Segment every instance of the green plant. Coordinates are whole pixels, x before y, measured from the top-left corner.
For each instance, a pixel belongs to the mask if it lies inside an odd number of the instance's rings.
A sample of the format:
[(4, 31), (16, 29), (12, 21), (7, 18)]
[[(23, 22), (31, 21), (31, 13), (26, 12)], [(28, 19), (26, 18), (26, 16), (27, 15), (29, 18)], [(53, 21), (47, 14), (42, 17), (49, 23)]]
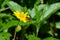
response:
[[(23, 6), (22, 7), (22, 3), (26, 3), (25, 2), (24, 0), (20, 0), (22, 1), (21, 6), (18, 1), (14, 2), (14, 0), (6, 0), (1, 4), (0, 15), (0, 33), (1, 37), (0, 35), (0, 40), (11, 40), (9, 39), (13, 40), (11, 39), (15, 40), (19, 40), (17, 39), (17, 35), (20, 35), (21, 37), (20, 36), (21, 40), (27, 40), (25, 39), (32, 40), (58, 40), (59, 38), (58, 34), (59, 36), (59, 32), (55, 32), (58, 30), (56, 29), (60, 29), (59, 25), (60, 23), (59, 21), (57, 22), (54, 18), (56, 16), (53, 16), (53, 20), (52, 19), (51, 15), (52, 17), (52, 15), (56, 15), (60, 16), (58, 12), (59, 12), (60, 7), (60, 3), (55, 3), (50, 5), (48, 4), (43, 4), (41, 1), (43, 0), (36, 0), (33, 7), (28, 8), (27, 6), (29, 5)], [(43, 34), (48, 34), (51, 36), (46, 37), (43, 35), (45, 37), (44, 39), (41, 35)], [(10, 30), (12, 30), (13, 28), (13, 31), (10, 32)], [(12, 39), (9, 37), (14, 37)], [(56, 20), (60, 20), (60, 19), (58, 19)], [(51, 19), (52, 21), (53, 22), (50, 21)], [(20, 34), (17, 33), (21, 32), (20, 33)], [(32, 3), (31, 5), (33, 5)], [(15, 12), (15, 16), (14, 14)], [(10, 29), (11, 27), (12, 29)], [(40, 38), (39, 36), (40, 34)], [(30, 0), (29, 1), (30, 3)]]

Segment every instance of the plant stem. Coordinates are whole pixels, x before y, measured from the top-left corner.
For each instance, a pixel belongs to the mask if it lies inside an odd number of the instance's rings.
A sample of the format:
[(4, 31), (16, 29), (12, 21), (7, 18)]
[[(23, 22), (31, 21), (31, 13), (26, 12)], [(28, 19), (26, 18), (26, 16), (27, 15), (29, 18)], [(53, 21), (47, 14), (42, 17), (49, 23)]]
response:
[[(13, 40), (15, 40), (16, 34), (16, 29), (15, 27), (15, 31)], [(19, 21), (18, 24), (16, 25), (19, 25)]]
[(15, 31), (13, 40), (15, 40), (16, 34), (16, 29)]
[(4, 11), (10, 8), (2, 8), (4, 9), (0, 9), (0, 12)]
[(50, 29), (53, 35), (51, 36), (54, 36), (54, 31), (52, 27), (50, 27)]
[(36, 36), (38, 36), (39, 29), (40, 28), (36, 27)]
[(44, 2), (44, 0), (41, 0), (41, 4), (45, 3)]

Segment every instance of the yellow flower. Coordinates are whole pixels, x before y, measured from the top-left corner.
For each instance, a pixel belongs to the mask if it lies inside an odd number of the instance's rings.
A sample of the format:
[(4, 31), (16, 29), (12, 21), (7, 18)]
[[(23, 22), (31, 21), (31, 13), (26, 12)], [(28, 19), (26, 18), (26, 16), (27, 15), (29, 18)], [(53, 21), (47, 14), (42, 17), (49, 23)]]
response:
[(27, 13), (16, 11), (15, 10), (14, 14), (17, 18), (25, 23), (30, 20), (27, 19), (27, 17), (30, 18), (30, 16), (26, 15), (29, 13), (25, 12)]

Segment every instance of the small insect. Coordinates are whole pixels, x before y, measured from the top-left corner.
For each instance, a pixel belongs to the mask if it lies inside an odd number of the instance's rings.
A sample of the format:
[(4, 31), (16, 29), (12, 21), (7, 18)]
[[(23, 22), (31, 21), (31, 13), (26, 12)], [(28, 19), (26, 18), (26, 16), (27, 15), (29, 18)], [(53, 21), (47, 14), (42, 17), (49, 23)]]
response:
[(26, 18), (29, 22), (30, 18), (30, 17), (26, 17)]

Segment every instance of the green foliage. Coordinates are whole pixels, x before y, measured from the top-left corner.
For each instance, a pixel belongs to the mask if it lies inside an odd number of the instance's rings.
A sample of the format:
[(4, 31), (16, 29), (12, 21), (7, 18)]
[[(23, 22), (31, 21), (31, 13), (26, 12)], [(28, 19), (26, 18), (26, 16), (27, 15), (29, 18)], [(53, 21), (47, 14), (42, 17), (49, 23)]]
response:
[(0, 0), (0, 7), (1, 9), (2, 2), (5, 0)]
[[(59, 39), (60, 35), (60, 32), (57, 30), (60, 30), (60, 11), (59, 13), (60, 9), (60, 2), (58, 3), (57, 4), (57, 0), (56, 1), (54, 0), (53, 1), (49, 0), (49, 3), (48, 0), (44, 1), (45, 0), (19, 0), (21, 1), (17, 0), (0, 0), (0, 40), (11, 40), (9, 39), (14, 40), (19, 40), (20, 37), (20, 40), (27, 40), (25, 39), (30, 40), (59, 40), (60, 38)], [(27, 16), (28, 15), (31, 17), (27, 17), (25, 18), (29, 21), (26, 23), (25, 23), (17, 18), (16, 16), (15, 18), (15, 15), (13, 15), (15, 11), (19, 11), (20, 13), (23, 12), (25, 13), (28, 12)], [(17, 16), (19, 16), (19, 18), (22, 16), (18, 15), (17, 14), (19, 13), (16, 13)], [(46, 3), (45, 2), (48, 4), (43, 4), (42, 2)], [(49, 4), (50, 3), (52, 4)], [(25, 16), (21, 15), (24, 16), (22, 18)], [(16, 32), (17, 31), (19, 32)]]
[(3, 32), (1, 33), (0, 34), (0, 40), (10, 40), (11, 35), (12, 34)]
[(40, 19), (41, 21), (44, 20), (48, 19), (51, 15), (59, 9), (60, 9), (60, 5), (59, 7), (60, 3), (56, 3), (51, 5), (50, 6), (47, 10), (41, 17)]
[(29, 34), (31, 35), (26, 35), (26, 38), (29, 40), (40, 40), (40, 38), (36, 37), (34, 36), (36, 35), (33, 35)]
[(57, 22), (56, 24), (56, 28), (60, 29), (60, 22)]
[[(8, 2), (7, 3), (7, 4), (12, 11), (17, 11), (15, 10), (22, 11), (22, 7), (16, 3), (12, 1)], [(17, 7), (18, 7), (18, 8), (17, 9)]]
[(60, 16), (60, 12), (59, 12), (56, 14)]
[(44, 39), (42, 40), (57, 40), (55, 38), (49, 37)]

